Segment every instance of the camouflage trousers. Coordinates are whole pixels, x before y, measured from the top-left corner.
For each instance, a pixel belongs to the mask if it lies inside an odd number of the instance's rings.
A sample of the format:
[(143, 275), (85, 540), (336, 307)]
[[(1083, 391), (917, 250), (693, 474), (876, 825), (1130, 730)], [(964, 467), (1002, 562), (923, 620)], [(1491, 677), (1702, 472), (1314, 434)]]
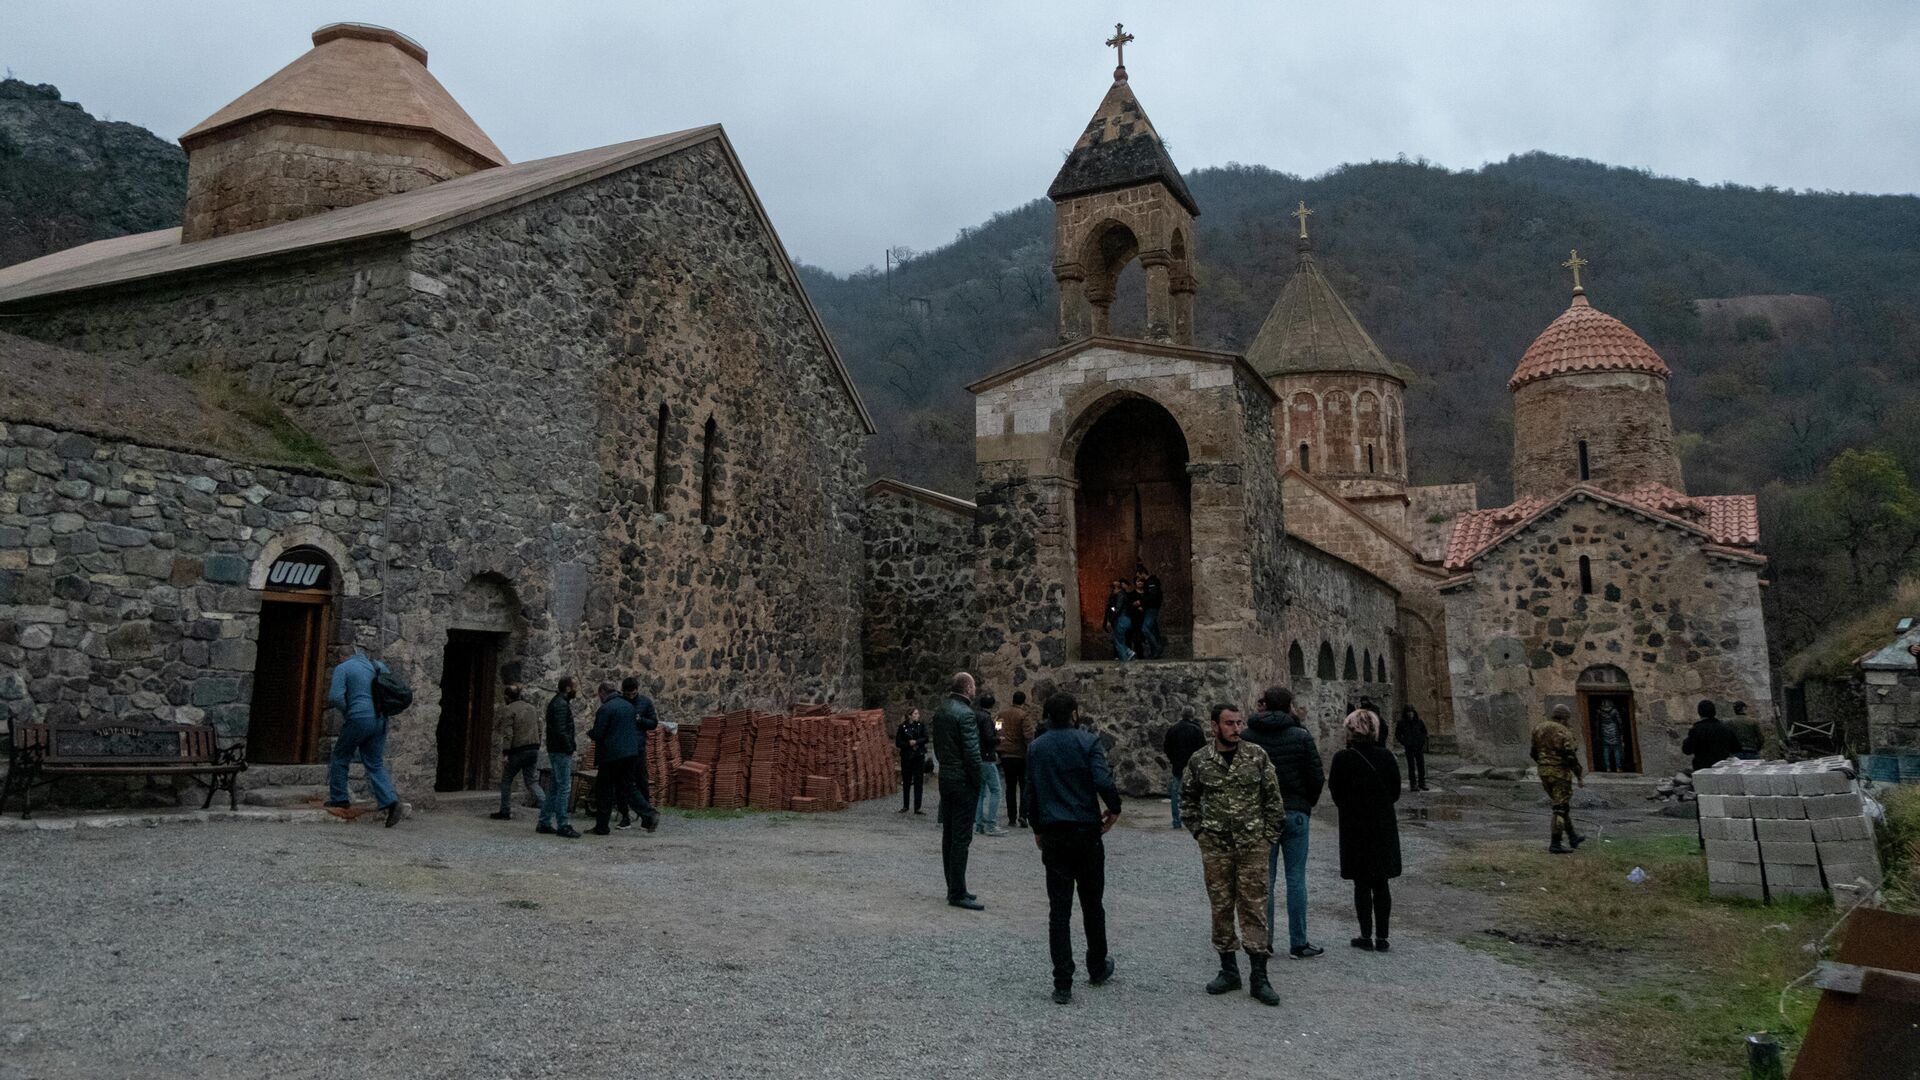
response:
[[(1271, 955), (1270, 934), (1266, 911), (1268, 888), (1267, 845), (1262, 844), (1240, 849), (1203, 843), (1201, 847), (1202, 866), (1211, 910), (1212, 943), (1215, 951), (1221, 953), (1237, 952), (1241, 947), (1251, 956)], [(1236, 914), (1240, 931), (1236, 936)]]
[(1548, 796), (1552, 809), (1551, 837), (1554, 842), (1559, 843), (1563, 836), (1570, 836), (1573, 832), (1570, 810), (1573, 783), (1570, 773), (1555, 770), (1541, 772), (1541, 782)]

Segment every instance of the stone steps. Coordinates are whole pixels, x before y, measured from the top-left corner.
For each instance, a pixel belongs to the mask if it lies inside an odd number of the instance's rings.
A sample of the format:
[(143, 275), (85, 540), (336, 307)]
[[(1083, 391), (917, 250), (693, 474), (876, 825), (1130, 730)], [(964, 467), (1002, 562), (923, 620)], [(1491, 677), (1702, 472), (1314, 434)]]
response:
[(242, 793), (241, 801), (244, 805), (275, 808), (301, 808), (316, 805), (325, 801), (328, 789), (323, 785), (293, 785), (250, 788)]

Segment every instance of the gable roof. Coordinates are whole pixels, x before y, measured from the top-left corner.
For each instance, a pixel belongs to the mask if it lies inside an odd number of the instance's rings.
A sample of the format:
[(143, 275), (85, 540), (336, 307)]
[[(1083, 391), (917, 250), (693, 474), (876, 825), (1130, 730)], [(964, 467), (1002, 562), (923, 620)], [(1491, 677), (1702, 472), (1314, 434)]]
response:
[(178, 228), (87, 244), (0, 270), (0, 308), (26, 309), (30, 302), (198, 272), (218, 270), (356, 244), (420, 240), (697, 145), (715, 143), (746, 195), (748, 205), (767, 235), (778, 267), (795, 293), (868, 433), (877, 430), (859, 393), (721, 125), (708, 125), (664, 135), (479, 171), (407, 192), (254, 230), (180, 244)]
[(893, 478), (881, 478), (870, 483), (863, 493), (868, 498), (885, 493), (896, 494), (919, 501), (937, 509), (971, 517), (977, 508), (975, 503), (934, 490), (909, 484)]
[(1766, 560), (1754, 550), (1759, 540), (1756, 496), (1749, 495), (1692, 496), (1649, 482), (1624, 493), (1611, 492), (1586, 484), (1576, 485), (1554, 498), (1528, 497), (1502, 508), (1466, 511), (1457, 518), (1447, 546), (1444, 564), (1449, 570), (1469, 570), (1474, 562), (1544, 518), (1552, 510), (1571, 501), (1589, 499), (1623, 509), (1661, 525), (1677, 527), (1704, 540), (1711, 554), (1760, 563)]
[(1148, 356), (1190, 360), (1236, 367), (1250, 378), (1270, 400), (1278, 401), (1277, 393), (1240, 355), (1154, 341), (1091, 336), (1062, 345), (1031, 359), (991, 374), (966, 386), (969, 392), (978, 394), (1082, 352), (1098, 347)]
[(1056, 201), (1076, 196), (1099, 193), (1159, 181), (1191, 214), (1198, 217), (1201, 212), (1122, 71), (1117, 76), (1049, 187), (1048, 197)]
[(182, 135), (180, 142), (190, 150), (227, 128), (269, 114), (369, 124), (420, 132), (447, 141), (488, 165), (506, 165), (507, 158), (426, 67), (426, 51), (415, 42), (390, 29), (358, 23), (334, 23), (314, 32), (313, 48)]
[(1246, 352), (1247, 361), (1264, 376), (1313, 372), (1357, 372), (1403, 381), (1364, 328), (1327, 281), (1313, 258), (1308, 240), (1300, 240), (1298, 268), (1286, 284)]

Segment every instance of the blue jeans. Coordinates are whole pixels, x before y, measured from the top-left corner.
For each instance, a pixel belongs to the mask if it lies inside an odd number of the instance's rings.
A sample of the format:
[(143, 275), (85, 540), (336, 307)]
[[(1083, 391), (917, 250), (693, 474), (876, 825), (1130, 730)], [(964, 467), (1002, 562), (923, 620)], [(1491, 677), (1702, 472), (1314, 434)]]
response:
[(1133, 660), (1135, 655), (1127, 644), (1127, 639), (1132, 626), (1131, 617), (1123, 615), (1117, 621), (1112, 630), (1112, 639), (1117, 658), (1123, 661)]
[(1142, 642), (1145, 653), (1150, 658), (1156, 658), (1164, 654), (1165, 644), (1160, 634), (1160, 608), (1148, 608), (1143, 611)]
[(563, 828), (570, 824), (569, 807), (572, 791), (571, 773), (573, 762), (572, 754), (548, 753), (552, 782), (541, 804), (539, 824)]
[(349, 767), (357, 752), (378, 807), (384, 809), (398, 800), (384, 760), (388, 724), (384, 718), (376, 718), (370, 721), (347, 720), (335, 741), (330, 758), (328, 774), (329, 802), (342, 805), (349, 802)]
[(1624, 767), (1624, 744), (1607, 744), (1603, 743), (1601, 747), (1602, 771), (1613, 772), (1621, 771)]
[(1270, 932), (1274, 924), (1275, 888), (1283, 853), (1289, 944), (1290, 950), (1308, 944), (1306, 929), (1307, 902), (1306, 887), (1306, 869), (1310, 831), (1310, 815), (1304, 812), (1286, 811), (1280, 842), (1270, 847), (1266, 913)]
[(997, 819), (1002, 797), (1002, 779), (996, 762), (982, 762), (981, 785), (976, 807), (975, 826), (977, 832), (997, 828)]
[(1171, 774), (1168, 789), (1171, 806), (1172, 822), (1172, 828), (1182, 828), (1180, 813), (1180, 801), (1182, 785), (1180, 773), (1176, 770)]

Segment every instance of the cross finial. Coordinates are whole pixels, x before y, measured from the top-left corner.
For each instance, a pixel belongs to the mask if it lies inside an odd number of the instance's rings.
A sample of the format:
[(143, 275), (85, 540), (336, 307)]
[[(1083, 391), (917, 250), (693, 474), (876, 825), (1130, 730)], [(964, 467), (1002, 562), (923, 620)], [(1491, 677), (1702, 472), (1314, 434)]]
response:
[(1134, 35), (1124, 32), (1123, 24), (1116, 22), (1114, 35), (1104, 43), (1109, 47), (1117, 49), (1117, 57), (1115, 75), (1116, 81), (1123, 81), (1127, 78), (1124, 63), (1124, 48), (1126, 44), (1135, 40)]
[(1298, 205), (1297, 209), (1289, 215), (1299, 220), (1299, 240), (1308, 240), (1307, 218), (1315, 212), (1310, 210), (1302, 200)]
[(1572, 271), (1574, 286), (1574, 295), (1584, 295), (1584, 289), (1581, 283), (1580, 272), (1581, 268), (1588, 264), (1588, 261), (1579, 257), (1576, 250), (1570, 250), (1569, 259), (1561, 264), (1564, 268), (1568, 268)]

